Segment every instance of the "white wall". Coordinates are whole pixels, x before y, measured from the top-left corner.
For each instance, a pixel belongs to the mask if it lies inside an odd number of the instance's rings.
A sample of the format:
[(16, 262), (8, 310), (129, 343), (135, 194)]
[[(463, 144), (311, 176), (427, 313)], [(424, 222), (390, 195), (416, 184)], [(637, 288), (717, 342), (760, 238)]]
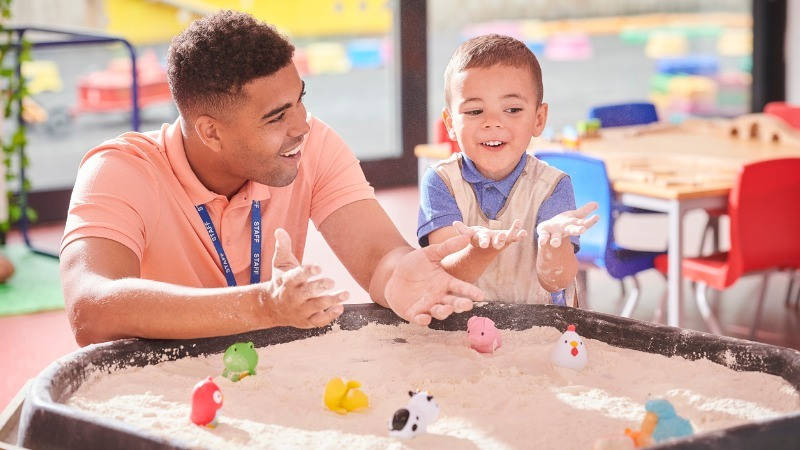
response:
[(786, 50), (786, 88), (787, 102), (794, 104), (800, 104), (800, 0), (788, 0), (787, 5), (787, 18), (786, 41), (785, 52)]

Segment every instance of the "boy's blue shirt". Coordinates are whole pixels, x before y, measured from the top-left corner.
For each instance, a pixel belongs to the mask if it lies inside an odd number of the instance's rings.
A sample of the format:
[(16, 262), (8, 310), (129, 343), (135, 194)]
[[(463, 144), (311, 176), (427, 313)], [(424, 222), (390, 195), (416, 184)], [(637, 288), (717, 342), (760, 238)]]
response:
[[(434, 230), (451, 225), (455, 220), (464, 221), (454, 198), (442, 180), (434, 170), (428, 169), (425, 173), (421, 187), (421, 198), (417, 234), (420, 246), (428, 246), (427, 236)], [(494, 219), (505, 203), (513, 187), (525, 166), (525, 153), (510, 174), (501, 180), (490, 180), (483, 176), (468, 157), (463, 154), (462, 177), (473, 186), (480, 206), (487, 218)], [(576, 209), (574, 194), (570, 178), (565, 175), (559, 182), (550, 196), (542, 202), (537, 215), (537, 224), (565, 211)], [(579, 238), (573, 235), (571, 239), (577, 253), (579, 246)], [(536, 237), (536, 230), (527, 230)]]
[[(421, 186), (421, 197), (417, 233), (419, 244), (424, 247), (428, 245), (428, 235), (434, 230), (451, 225), (455, 220), (464, 221), (454, 198), (439, 175), (433, 170), (429, 168), (425, 173)], [(492, 180), (485, 177), (479, 172), (472, 161), (464, 153), (462, 168), (462, 177), (472, 185), (481, 209), (488, 219), (494, 219), (505, 203), (513, 187), (525, 166), (527, 154), (523, 154), (520, 160), (510, 174), (501, 180)], [(552, 194), (542, 202), (537, 215), (537, 224), (549, 219), (562, 212), (576, 209), (574, 194), (570, 178), (565, 175), (557, 184)], [(553, 304), (565, 304), (563, 290), (553, 294)], [(576, 253), (579, 248), (579, 236), (570, 236)], [(535, 229), (527, 231), (533, 235), (534, 242), (539, 238)]]

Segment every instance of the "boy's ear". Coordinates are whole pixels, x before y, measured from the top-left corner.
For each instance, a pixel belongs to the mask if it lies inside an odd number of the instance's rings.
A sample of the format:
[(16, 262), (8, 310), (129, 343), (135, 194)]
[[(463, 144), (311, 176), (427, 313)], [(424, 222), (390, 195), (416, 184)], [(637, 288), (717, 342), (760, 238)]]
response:
[(201, 115), (195, 119), (194, 125), (195, 131), (202, 142), (214, 151), (217, 152), (221, 151), (221, 144), (219, 124), (215, 119), (207, 115)]
[(452, 116), (447, 108), (443, 108), (442, 113), (442, 118), (448, 133), (448, 137), (453, 141), (456, 141), (456, 137), (452, 125)]
[(534, 129), (533, 136), (539, 136), (545, 128), (548, 112), (548, 104), (543, 102), (539, 106), (536, 112), (535, 125)]

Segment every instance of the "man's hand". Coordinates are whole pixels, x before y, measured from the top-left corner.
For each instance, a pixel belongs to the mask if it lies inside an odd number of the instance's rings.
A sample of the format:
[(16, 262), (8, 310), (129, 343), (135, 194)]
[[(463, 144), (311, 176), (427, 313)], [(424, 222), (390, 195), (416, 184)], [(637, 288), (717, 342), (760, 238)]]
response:
[(271, 288), (262, 298), (266, 312), (277, 325), (286, 325), (298, 328), (309, 328), (325, 326), (337, 318), (343, 311), (343, 307), (340, 303), (350, 296), (346, 291), (330, 293), (334, 286), (334, 280), (327, 278), (315, 277), (321, 273), (321, 269), (315, 265), (301, 265), (291, 251), (291, 241), (288, 233), (279, 227), (274, 234), (276, 240), (275, 251), (272, 262), (272, 280), (269, 284)]
[(474, 301), (481, 301), (484, 293), (476, 286), (458, 279), (447, 273), (440, 263), (443, 258), (464, 248), (470, 242), (467, 236), (456, 236), (440, 244), (433, 244), (421, 249), (417, 249), (406, 254), (398, 263), (386, 285), (385, 297), (392, 310), (405, 320), (426, 326), (430, 323), (432, 317), (442, 320), (454, 312), (463, 312), (471, 309)]
[(470, 238), (470, 243), (475, 247), (487, 249), (491, 245), (494, 249), (501, 250), (513, 243), (521, 240), (527, 235), (527, 231), (521, 229), (521, 223), (519, 219), (515, 219), (510, 229), (504, 230), (494, 230), (481, 226), (468, 226), (459, 221), (453, 222), (453, 226), (459, 234)]
[(577, 209), (563, 212), (555, 216), (550, 219), (539, 223), (537, 227), (538, 239), (538, 246), (542, 247), (549, 242), (549, 245), (555, 248), (560, 247), (563, 238), (570, 236), (574, 236), (581, 235), (598, 221), (599, 217), (595, 215), (587, 219), (586, 218), (590, 213), (597, 209), (598, 205), (596, 202), (589, 202)]

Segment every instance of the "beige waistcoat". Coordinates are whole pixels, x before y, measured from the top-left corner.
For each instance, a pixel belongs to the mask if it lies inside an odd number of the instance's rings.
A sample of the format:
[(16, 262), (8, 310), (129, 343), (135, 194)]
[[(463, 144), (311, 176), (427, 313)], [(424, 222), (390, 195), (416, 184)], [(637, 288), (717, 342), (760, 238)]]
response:
[[(536, 271), (537, 246), (533, 237), (539, 208), (542, 202), (551, 195), (564, 173), (529, 155), (522, 172), (512, 188), (506, 202), (494, 220), (488, 219), (481, 209), (472, 185), (462, 178), (462, 161), (460, 153), (455, 153), (450, 158), (433, 166), (437, 173), (441, 177), (455, 199), (465, 224), (472, 226), (477, 225), (492, 229), (509, 229), (516, 218), (522, 222), (522, 228), (528, 231), (527, 237), (503, 250), (487, 268), (475, 284), (485, 292), (487, 301), (501, 301), (509, 303), (529, 303), (546, 304), (551, 303), (551, 294), (540, 286)], [(571, 298), (574, 307), (578, 306), (574, 281), (566, 290), (565, 297), (568, 303)]]

